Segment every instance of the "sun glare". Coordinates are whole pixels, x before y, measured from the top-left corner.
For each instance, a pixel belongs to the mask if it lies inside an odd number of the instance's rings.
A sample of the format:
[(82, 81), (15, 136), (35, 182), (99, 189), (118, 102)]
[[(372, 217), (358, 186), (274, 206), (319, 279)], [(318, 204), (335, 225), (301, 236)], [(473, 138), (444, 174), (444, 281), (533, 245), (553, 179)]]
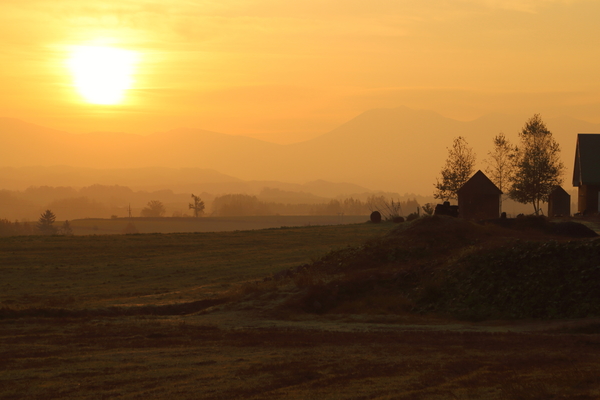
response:
[(132, 87), (134, 68), (137, 57), (136, 52), (112, 47), (90, 46), (78, 46), (73, 48), (68, 64), (73, 76), (75, 87), (87, 102), (102, 105), (111, 105), (121, 103), (124, 99), (126, 90)]

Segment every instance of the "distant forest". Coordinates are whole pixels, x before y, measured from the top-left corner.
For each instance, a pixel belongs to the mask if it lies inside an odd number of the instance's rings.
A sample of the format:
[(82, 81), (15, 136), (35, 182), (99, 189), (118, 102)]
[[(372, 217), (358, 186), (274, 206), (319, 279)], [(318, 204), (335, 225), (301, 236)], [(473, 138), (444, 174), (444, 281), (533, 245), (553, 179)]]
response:
[[(0, 190), (0, 217), (5, 223), (9, 221), (20, 221), (19, 229), (27, 230), (28, 222), (35, 223), (45, 210), (51, 210), (59, 221), (89, 218), (121, 218), (128, 217), (130, 212), (132, 217), (138, 217), (150, 201), (158, 201), (164, 205), (164, 217), (193, 217), (193, 212), (189, 208), (192, 193), (175, 193), (171, 190), (147, 191), (135, 191), (125, 186), (92, 185), (84, 188), (40, 186), (28, 188), (22, 191)], [(335, 198), (318, 197), (304, 192), (291, 192), (265, 187), (258, 195), (240, 194), (227, 194), (215, 195), (200, 191), (196, 193), (206, 204), (203, 216), (249, 216), (272, 215), (369, 215), (375, 204), (383, 199), (390, 200), (394, 194), (379, 194), (365, 193)], [(417, 211), (419, 204), (416, 198), (398, 198), (397, 203), (401, 209), (400, 214), (407, 215)]]
[[(341, 214), (348, 215), (368, 215), (377, 208), (377, 204), (390, 200), (384, 196), (371, 195), (365, 202), (352, 197), (343, 199), (333, 199), (326, 203), (308, 204), (297, 204), (269, 202), (261, 201), (255, 196), (240, 194), (229, 194), (215, 198), (212, 204), (213, 213), (217, 216), (241, 216), (264, 215), (337, 215)], [(419, 204), (416, 199), (409, 199), (405, 201), (398, 201), (401, 216), (417, 212)]]

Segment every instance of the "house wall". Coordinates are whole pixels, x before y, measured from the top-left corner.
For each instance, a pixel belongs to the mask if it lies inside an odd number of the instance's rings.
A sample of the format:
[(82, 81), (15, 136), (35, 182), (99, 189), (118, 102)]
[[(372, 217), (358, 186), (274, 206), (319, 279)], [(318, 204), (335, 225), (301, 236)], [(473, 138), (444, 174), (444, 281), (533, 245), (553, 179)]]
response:
[(482, 194), (474, 193), (472, 194), (467, 194), (459, 195), (458, 201), (460, 217), (467, 219), (475, 219), (479, 220), (488, 219), (495, 219), (500, 217), (500, 195), (492, 194)]
[(600, 190), (600, 185), (580, 185), (578, 193), (578, 213), (593, 214), (598, 213), (598, 200), (599, 198), (598, 193)]
[(567, 194), (560, 195), (555, 195), (550, 197), (548, 203), (548, 217), (559, 216), (570, 216), (570, 196)]

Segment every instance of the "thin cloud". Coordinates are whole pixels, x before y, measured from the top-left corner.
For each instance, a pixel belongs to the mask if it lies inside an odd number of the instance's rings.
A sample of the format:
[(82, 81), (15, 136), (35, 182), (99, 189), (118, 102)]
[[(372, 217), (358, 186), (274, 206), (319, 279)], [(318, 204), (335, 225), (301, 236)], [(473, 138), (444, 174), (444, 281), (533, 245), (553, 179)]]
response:
[(515, 11), (529, 13), (536, 13), (545, 7), (556, 4), (561, 5), (568, 5), (578, 3), (588, 2), (590, 0), (460, 0), (463, 2), (482, 6), (493, 9), (498, 9)]

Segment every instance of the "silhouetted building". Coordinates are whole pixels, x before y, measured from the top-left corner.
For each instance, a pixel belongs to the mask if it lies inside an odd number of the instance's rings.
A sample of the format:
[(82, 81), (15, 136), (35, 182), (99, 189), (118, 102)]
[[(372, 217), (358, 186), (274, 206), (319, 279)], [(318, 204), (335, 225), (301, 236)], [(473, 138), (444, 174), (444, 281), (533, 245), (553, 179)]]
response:
[(478, 220), (499, 218), (502, 191), (479, 169), (458, 191), (458, 204), (460, 217), (467, 219), (476, 219)]
[(578, 187), (578, 212), (584, 214), (594, 214), (598, 213), (600, 199), (599, 195), (600, 189), (600, 134), (578, 134), (577, 139), (573, 180), (573, 186)]
[(570, 216), (570, 208), (571, 198), (570, 194), (565, 191), (561, 186), (556, 186), (550, 194), (548, 201), (548, 217), (565, 216)]

